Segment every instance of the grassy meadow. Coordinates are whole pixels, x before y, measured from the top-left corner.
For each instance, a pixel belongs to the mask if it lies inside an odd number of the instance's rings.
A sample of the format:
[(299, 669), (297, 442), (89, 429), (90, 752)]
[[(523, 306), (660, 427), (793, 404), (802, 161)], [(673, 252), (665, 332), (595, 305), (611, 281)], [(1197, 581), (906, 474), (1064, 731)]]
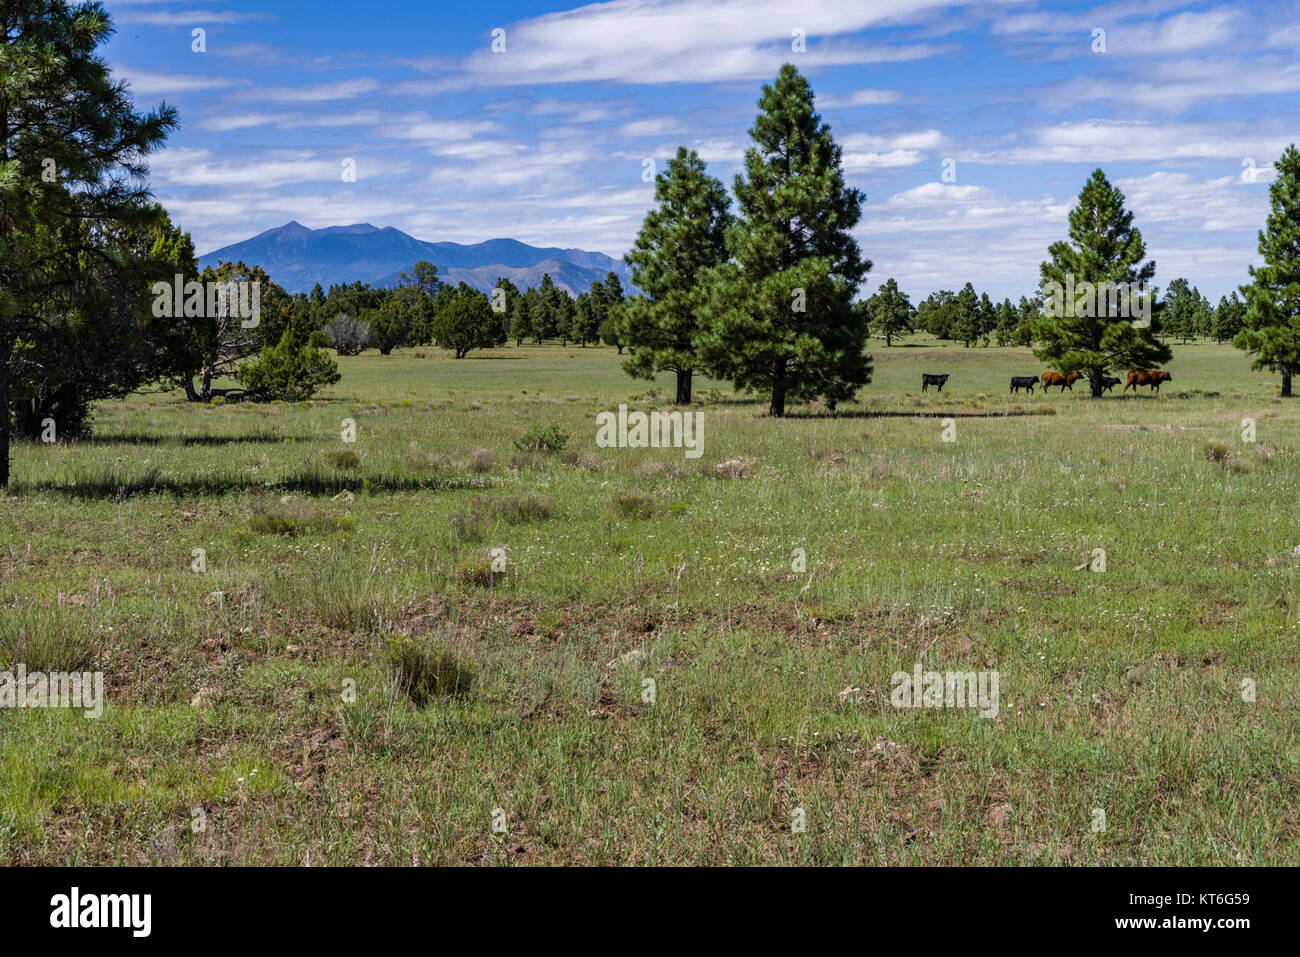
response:
[[(784, 421), (765, 417), (767, 401), (697, 380), (705, 450), (597, 448), (596, 412), (669, 407), (673, 384), (628, 379), (612, 348), (510, 347), (454, 360), (433, 348), (339, 359), (342, 381), (310, 403), (195, 405), (173, 391), (99, 405), (93, 441), (17, 446), (10, 490), (0, 501), (0, 667), (104, 672), (103, 717), (56, 709), (0, 711), (0, 862), (15, 864), (1279, 864), (1300, 862), (1300, 521), (1300, 403), (1277, 399), (1277, 382), (1228, 345), (1177, 345), (1160, 395), (1008, 394), (1008, 377), (1044, 370), (1028, 351), (916, 342), (874, 347), (875, 377), (854, 406), (796, 406)], [(891, 674), (927, 669), (999, 672), (1000, 712), (891, 706)], [(438, 650), (467, 680), (418, 706), (394, 676), (403, 635)], [(515, 441), (554, 422), (569, 439), (562, 450), (519, 450)], [(952, 373), (942, 394), (920, 392), (921, 372)], [(356, 443), (342, 442), (343, 419), (355, 421)], [(1256, 442), (1241, 439), (1245, 417), (1255, 420)]]

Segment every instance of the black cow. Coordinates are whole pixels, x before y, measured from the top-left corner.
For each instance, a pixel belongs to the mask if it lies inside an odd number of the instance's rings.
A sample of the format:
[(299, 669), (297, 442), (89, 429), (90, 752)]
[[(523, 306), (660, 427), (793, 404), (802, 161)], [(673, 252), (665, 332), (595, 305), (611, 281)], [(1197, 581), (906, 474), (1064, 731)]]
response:
[(943, 386), (948, 379), (950, 374), (935, 374), (923, 373), (922, 391), (925, 392), (930, 385), (935, 385), (940, 393)]
[(1016, 393), (1022, 388), (1027, 389), (1031, 394), (1034, 390), (1034, 387), (1038, 381), (1038, 377), (1035, 374), (1030, 376), (1012, 376), (1010, 382), (1011, 387), (1010, 389), (1011, 393)]
[(1122, 380), (1116, 377), (1104, 377), (1102, 383), (1103, 391), (1109, 391), (1115, 386), (1120, 384)]

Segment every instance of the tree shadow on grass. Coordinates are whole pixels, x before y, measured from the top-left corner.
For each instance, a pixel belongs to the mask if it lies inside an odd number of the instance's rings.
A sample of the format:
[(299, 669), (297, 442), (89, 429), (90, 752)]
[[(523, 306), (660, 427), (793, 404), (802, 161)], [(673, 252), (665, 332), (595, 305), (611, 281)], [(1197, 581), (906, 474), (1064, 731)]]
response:
[(309, 436), (262, 433), (239, 435), (196, 435), (164, 436), (145, 433), (102, 433), (76, 440), (76, 444), (103, 445), (115, 445), (119, 444), (161, 446), (214, 446), (248, 444), (280, 444), (286, 442), (307, 442), (313, 439)]
[[(889, 410), (848, 410), (805, 412), (787, 412), (785, 418), (809, 420), (832, 419), (918, 418), (1003, 418), (1049, 416), (1056, 413), (1037, 409), (1026, 410), (984, 411), (934, 410), (897, 411)], [(1044, 410), (1051, 407), (1043, 406)]]
[(210, 475), (181, 479), (149, 473), (121, 477), (108, 473), (77, 478), (75, 483), (35, 482), (20, 481), (10, 483), (10, 495), (55, 494), (81, 500), (120, 500), (139, 495), (169, 495), (179, 498), (189, 498), (251, 492), (262, 493), (299, 493), (312, 496), (333, 496), (343, 492), (362, 493), (437, 491), (492, 488), (495, 484), (491, 479), (451, 477), (424, 479), (393, 475), (353, 476), (315, 472), (302, 472), (274, 482), (254, 482), (242, 475)]

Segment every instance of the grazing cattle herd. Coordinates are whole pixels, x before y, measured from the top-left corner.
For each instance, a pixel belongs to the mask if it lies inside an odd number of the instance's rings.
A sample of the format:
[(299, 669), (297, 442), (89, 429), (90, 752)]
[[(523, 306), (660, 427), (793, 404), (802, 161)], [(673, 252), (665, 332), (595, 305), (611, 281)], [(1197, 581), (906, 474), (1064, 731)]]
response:
[[(1073, 391), (1073, 384), (1085, 376), (1076, 370), (1066, 374), (1055, 371), (1046, 371), (1040, 376), (1012, 376), (1010, 382), (1010, 391), (1013, 395), (1023, 388), (1032, 393), (1040, 378), (1044, 393), (1052, 386), (1060, 386), (1062, 394), (1067, 388)], [(1153, 394), (1158, 392), (1161, 383), (1172, 380), (1171, 374), (1163, 370), (1134, 370), (1129, 372), (1123, 393), (1132, 387), (1136, 395), (1137, 386), (1149, 386)], [(934, 385), (940, 393), (951, 374), (922, 373), (922, 392), (927, 391), (929, 386)], [(1102, 379), (1102, 390), (1108, 392), (1121, 382), (1120, 378), (1107, 376)]]

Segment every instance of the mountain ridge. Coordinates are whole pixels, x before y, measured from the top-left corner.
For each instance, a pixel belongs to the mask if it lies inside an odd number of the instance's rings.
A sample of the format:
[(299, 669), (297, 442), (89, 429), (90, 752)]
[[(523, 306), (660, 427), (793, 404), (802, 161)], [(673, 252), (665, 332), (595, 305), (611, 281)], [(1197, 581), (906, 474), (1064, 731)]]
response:
[(294, 220), (199, 256), (200, 269), (228, 260), (260, 265), (274, 281), (290, 292), (308, 292), (317, 282), (327, 289), (330, 284), (358, 281), (384, 287), (396, 285), (402, 273), (410, 271), (416, 262), (427, 260), (437, 265), (439, 278), (453, 284), (463, 281), (487, 293), (499, 277), (507, 278), (521, 289), (537, 285), (547, 271), (555, 284), (575, 296), (612, 271), (630, 288), (630, 271), (625, 263), (606, 254), (574, 248), (536, 247), (511, 238), (495, 238), (474, 244), (422, 241), (394, 227), (360, 223), (312, 229)]

